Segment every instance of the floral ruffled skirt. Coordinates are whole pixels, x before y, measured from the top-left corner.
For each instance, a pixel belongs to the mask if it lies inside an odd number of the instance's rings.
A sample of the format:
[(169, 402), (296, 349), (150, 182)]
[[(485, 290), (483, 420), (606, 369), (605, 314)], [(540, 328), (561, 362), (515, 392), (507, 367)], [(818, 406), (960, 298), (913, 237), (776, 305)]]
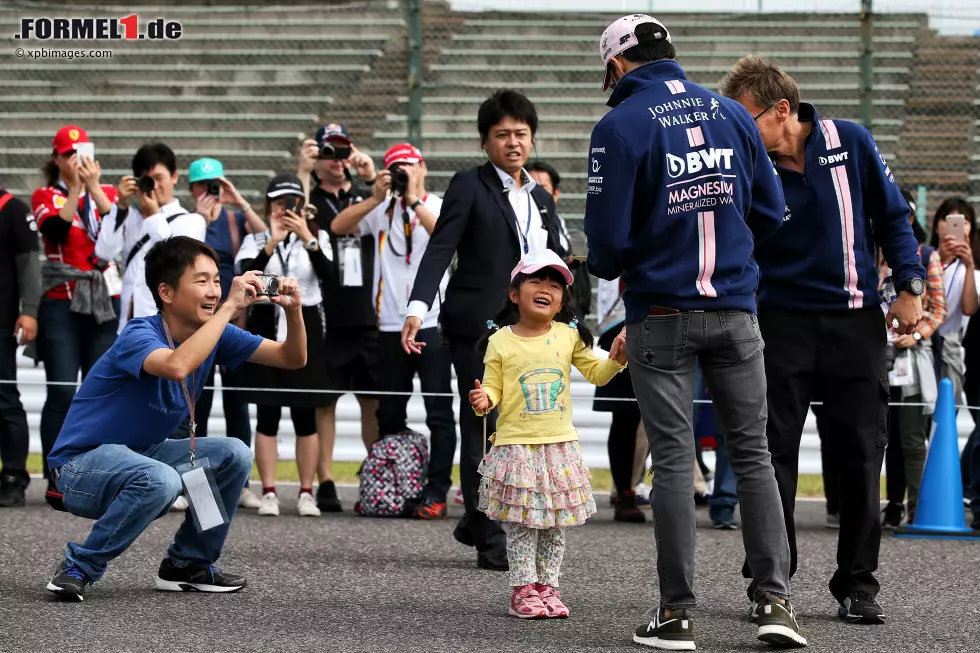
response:
[(492, 519), (502, 522), (519, 524), (534, 528), (549, 528), (571, 526), (581, 524), (597, 511), (591, 486), (591, 474), (583, 460), (578, 441), (535, 445), (508, 445), (494, 446), (481, 462), (479, 469), (481, 480), (479, 509)]

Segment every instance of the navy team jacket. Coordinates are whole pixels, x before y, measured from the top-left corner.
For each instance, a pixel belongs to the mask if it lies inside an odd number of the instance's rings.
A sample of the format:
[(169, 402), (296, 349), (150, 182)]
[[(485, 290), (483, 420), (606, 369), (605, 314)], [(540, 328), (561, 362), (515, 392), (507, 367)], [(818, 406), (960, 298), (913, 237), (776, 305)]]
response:
[(798, 114), (800, 121), (813, 123), (813, 129), (805, 141), (805, 166), (803, 174), (777, 165), (786, 200), (786, 212), (782, 229), (755, 250), (762, 277), (757, 301), (762, 309), (767, 306), (816, 311), (857, 309), (880, 306), (879, 276), (876, 264), (876, 243), (880, 246), (898, 287), (913, 277), (925, 279), (926, 272), (920, 261), (917, 242), (908, 221), (911, 211), (871, 135), (864, 127), (849, 121), (820, 119), (813, 105), (801, 103)]
[(617, 85), (608, 103), (614, 108), (594, 127), (590, 145), (585, 225), (589, 248), (588, 267), (594, 275), (610, 280), (622, 277), (627, 289), (624, 294), (628, 323), (643, 320), (652, 304), (686, 311), (736, 309), (755, 312), (759, 272), (752, 255), (754, 247), (783, 225), (784, 201), (781, 185), (752, 118), (740, 104), (688, 81), (680, 65), (668, 59), (643, 65), (627, 74)]

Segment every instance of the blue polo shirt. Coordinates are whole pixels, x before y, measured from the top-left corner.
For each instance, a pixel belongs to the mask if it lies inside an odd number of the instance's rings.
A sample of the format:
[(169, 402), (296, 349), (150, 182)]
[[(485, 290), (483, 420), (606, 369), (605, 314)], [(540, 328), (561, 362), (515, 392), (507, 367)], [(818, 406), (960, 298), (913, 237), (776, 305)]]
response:
[[(58, 468), (76, 456), (105, 444), (124, 445), (135, 451), (142, 451), (168, 438), (190, 413), (179, 383), (147, 374), (143, 369), (143, 363), (151, 352), (168, 346), (162, 323), (160, 314), (131, 320), (112, 346), (93, 366), (73, 399), (62, 429), (48, 458), (50, 468)], [(263, 339), (229, 324), (215, 348), (204, 362), (188, 379), (189, 392), (199, 399), (211, 367), (215, 363), (235, 368), (244, 363), (255, 351)]]

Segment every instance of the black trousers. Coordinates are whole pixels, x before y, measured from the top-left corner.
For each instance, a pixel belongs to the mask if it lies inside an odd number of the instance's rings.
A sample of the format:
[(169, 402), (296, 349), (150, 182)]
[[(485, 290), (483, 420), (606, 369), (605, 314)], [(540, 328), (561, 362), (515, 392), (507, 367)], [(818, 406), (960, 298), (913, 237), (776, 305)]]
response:
[(840, 526), (836, 570), (830, 582), (830, 591), (839, 602), (857, 590), (876, 595), (880, 587), (874, 575), (878, 565), (881, 534), (880, 515), (880, 476), (887, 439), (889, 389), (886, 376), (884, 315), (878, 306), (865, 309), (824, 313), (773, 309), (759, 310), (759, 324), (765, 344), (768, 408), (767, 436), (785, 516), (791, 552), (791, 576), (798, 567), (794, 514), (800, 443), (809, 403), (817, 397), (824, 402), (822, 435), (839, 462), (837, 488), (840, 503)]
[(479, 551), (506, 547), (506, 538), (501, 526), (478, 509), (480, 477), (478, 469), (484, 450), (484, 419), (486, 419), (486, 437), (490, 436), (495, 430), (496, 410), (484, 418), (476, 416), (469, 404), (469, 391), (475, 387), (475, 380), (483, 378), (484, 368), (483, 355), (476, 350), (476, 339), (450, 337), (449, 342), (452, 361), (457, 377), (458, 391), (461, 403), (459, 423), (460, 429), (460, 478), (466, 514), (461, 522), (468, 527)]
[[(379, 336), (378, 357), (378, 390), (394, 392), (412, 392), (414, 375), (419, 375), (422, 393), (451, 393), (451, 366), (450, 353), (436, 327), (418, 331), (416, 341), (426, 343), (421, 355), (407, 354), (401, 347), (401, 332), (381, 332)], [(430, 432), (430, 455), (426, 484), (423, 490), (423, 499), (445, 502), (451, 485), (451, 475), (456, 446), (456, 425), (451, 397), (423, 396), (426, 413), (426, 425)], [(407, 407), (410, 397), (406, 395), (380, 395), (377, 416), (381, 436), (402, 432), (407, 428)]]
[(812, 408), (816, 421), (818, 433), (821, 443), (821, 464), (826, 502), (826, 513), (836, 515), (840, 513), (839, 481), (840, 476), (838, 459), (831, 443), (833, 438), (826, 433), (828, 428), (828, 420), (825, 416), (824, 405), (819, 405)]
[(637, 430), (641, 421), (641, 416), (638, 404), (634, 402), (618, 402), (619, 406), (612, 411), (612, 417), (607, 444), (611, 475), (617, 492), (633, 490), (632, 479), (635, 459)]
[[(29, 482), (29, 476), (26, 469), (29, 447), (29, 432), (26, 414), (21, 402), (17, 384), (1, 383), (0, 388), (0, 459), (3, 473), (16, 477), (18, 481), (26, 487)], [(0, 380), (11, 381), (16, 379), (16, 355), (17, 343), (13, 333), (13, 325), (9, 327), (5, 325), (0, 333)]]

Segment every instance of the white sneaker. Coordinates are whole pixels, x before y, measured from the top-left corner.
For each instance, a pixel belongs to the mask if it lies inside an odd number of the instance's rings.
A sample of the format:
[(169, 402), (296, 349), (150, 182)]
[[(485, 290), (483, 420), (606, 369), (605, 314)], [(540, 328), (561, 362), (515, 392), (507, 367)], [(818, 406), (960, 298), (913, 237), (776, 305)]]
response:
[(258, 515), (269, 516), (279, 516), (279, 500), (277, 496), (274, 492), (269, 492), (262, 496), (258, 510)]
[(171, 509), (172, 511), (185, 512), (189, 507), (189, 503), (184, 495), (179, 495), (173, 504)]
[(321, 511), (317, 506), (316, 501), (312, 494), (308, 492), (304, 492), (299, 495), (297, 507), (299, 516), (316, 517), (321, 516)]
[(250, 492), (248, 488), (243, 488), (238, 504), (239, 507), (249, 509), (257, 509), (262, 505), (260, 499)]

